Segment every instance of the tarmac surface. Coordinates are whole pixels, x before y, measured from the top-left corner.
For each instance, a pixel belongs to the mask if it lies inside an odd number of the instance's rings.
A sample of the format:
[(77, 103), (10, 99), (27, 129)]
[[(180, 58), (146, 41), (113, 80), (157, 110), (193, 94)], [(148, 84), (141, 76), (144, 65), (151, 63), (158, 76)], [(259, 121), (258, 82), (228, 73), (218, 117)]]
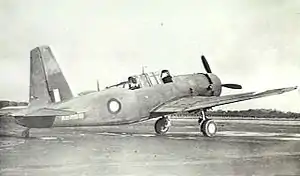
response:
[(13, 125), (4, 125), (2, 120), (0, 143), (0, 175), (56, 175), (72, 175), (130, 176), (159, 175), (163, 176), (216, 175), (300, 175), (300, 121), (282, 120), (216, 120), (219, 132), (214, 138), (203, 137), (199, 130), (196, 119), (177, 119), (172, 121), (172, 126), (168, 134), (164, 136), (156, 136), (153, 127), (155, 120), (130, 125), (106, 127), (64, 128), (42, 129), (31, 129), (31, 138), (27, 139), (19, 137), (22, 129)]

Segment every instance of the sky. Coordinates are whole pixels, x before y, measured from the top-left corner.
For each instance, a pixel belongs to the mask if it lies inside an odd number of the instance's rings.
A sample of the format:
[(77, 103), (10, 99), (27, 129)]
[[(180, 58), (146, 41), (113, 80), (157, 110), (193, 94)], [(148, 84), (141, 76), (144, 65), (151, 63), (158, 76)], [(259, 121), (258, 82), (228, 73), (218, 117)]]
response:
[[(230, 94), (251, 91), (262, 91), (268, 89), (300, 85), (300, 1), (266, 0), (228, 0), (224, 1), (208, 0), (183, 1), (175, 0), (153, 0), (149, 1), (141, 0), (63, 0), (29, 0), (25, 1), (13, 0), (0, 0), (0, 99), (6, 99), (20, 101), (27, 101), (29, 89), (29, 51), (38, 45), (49, 45), (53, 52), (74, 94), (87, 90), (96, 90), (96, 80), (99, 79), (100, 88), (125, 80), (130, 75), (141, 73), (142, 67), (146, 66), (145, 71), (153, 71), (161, 69), (169, 69), (172, 75), (205, 72), (200, 59), (200, 55), (205, 55), (209, 63), (213, 73), (219, 76), (223, 83), (237, 83), (243, 85), (243, 90), (237, 90), (223, 89), (223, 94)], [(262, 108), (286, 111), (300, 112), (300, 91), (295, 91), (286, 94), (222, 106), (216, 109), (239, 109)]]

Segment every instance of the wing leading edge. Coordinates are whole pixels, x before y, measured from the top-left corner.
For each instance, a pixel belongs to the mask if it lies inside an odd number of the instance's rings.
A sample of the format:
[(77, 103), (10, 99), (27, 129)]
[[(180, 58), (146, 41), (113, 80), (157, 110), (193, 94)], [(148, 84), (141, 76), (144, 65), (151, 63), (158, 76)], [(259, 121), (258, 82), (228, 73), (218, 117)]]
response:
[(233, 103), (237, 102), (242, 101), (259, 98), (269, 96), (276, 95), (291, 91), (297, 89), (297, 87), (290, 87), (286, 88), (274, 89), (261, 92), (253, 92), (238, 94), (229, 95), (221, 96), (217, 97), (217, 96), (208, 97), (198, 96), (193, 96), (185, 97), (170, 101), (162, 104), (152, 110), (151, 113), (159, 113), (166, 114), (180, 112), (185, 112), (202, 109), (205, 109), (217, 106)]

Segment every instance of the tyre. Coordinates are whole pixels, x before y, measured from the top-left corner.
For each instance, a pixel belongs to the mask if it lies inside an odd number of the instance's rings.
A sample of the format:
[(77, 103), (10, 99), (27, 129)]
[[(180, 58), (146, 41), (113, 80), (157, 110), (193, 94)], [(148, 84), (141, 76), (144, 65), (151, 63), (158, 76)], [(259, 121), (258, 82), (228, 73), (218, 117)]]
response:
[(154, 127), (156, 133), (160, 135), (163, 135), (167, 133), (170, 127), (169, 123), (170, 123), (168, 118), (163, 117), (159, 119), (158, 119), (155, 124)]
[(205, 120), (202, 124), (201, 123), (200, 129), (204, 136), (208, 137), (212, 137), (215, 136), (215, 135), (217, 131), (217, 127), (216, 123), (212, 120), (210, 119)]

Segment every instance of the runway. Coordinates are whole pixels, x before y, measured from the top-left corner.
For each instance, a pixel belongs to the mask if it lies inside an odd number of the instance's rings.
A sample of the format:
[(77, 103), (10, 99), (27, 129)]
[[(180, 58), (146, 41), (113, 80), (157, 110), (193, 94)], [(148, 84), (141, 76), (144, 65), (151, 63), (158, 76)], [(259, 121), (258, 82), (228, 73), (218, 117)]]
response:
[(0, 151), (0, 175), (117, 175), (161, 175), (165, 176), (192, 175), (300, 175), (300, 121), (258, 120), (216, 120), (219, 131), (214, 138), (205, 138), (199, 132), (196, 119), (172, 120), (172, 126), (168, 134), (164, 136), (156, 136), (153, 129), (154, 120), (131, 125), (106, 127), (63, 128), (43, 129), (31, 129), (31, 138), (25, 139), (16, 136), (22, 129), (15, 129), (8, 132), (2, 132)]

